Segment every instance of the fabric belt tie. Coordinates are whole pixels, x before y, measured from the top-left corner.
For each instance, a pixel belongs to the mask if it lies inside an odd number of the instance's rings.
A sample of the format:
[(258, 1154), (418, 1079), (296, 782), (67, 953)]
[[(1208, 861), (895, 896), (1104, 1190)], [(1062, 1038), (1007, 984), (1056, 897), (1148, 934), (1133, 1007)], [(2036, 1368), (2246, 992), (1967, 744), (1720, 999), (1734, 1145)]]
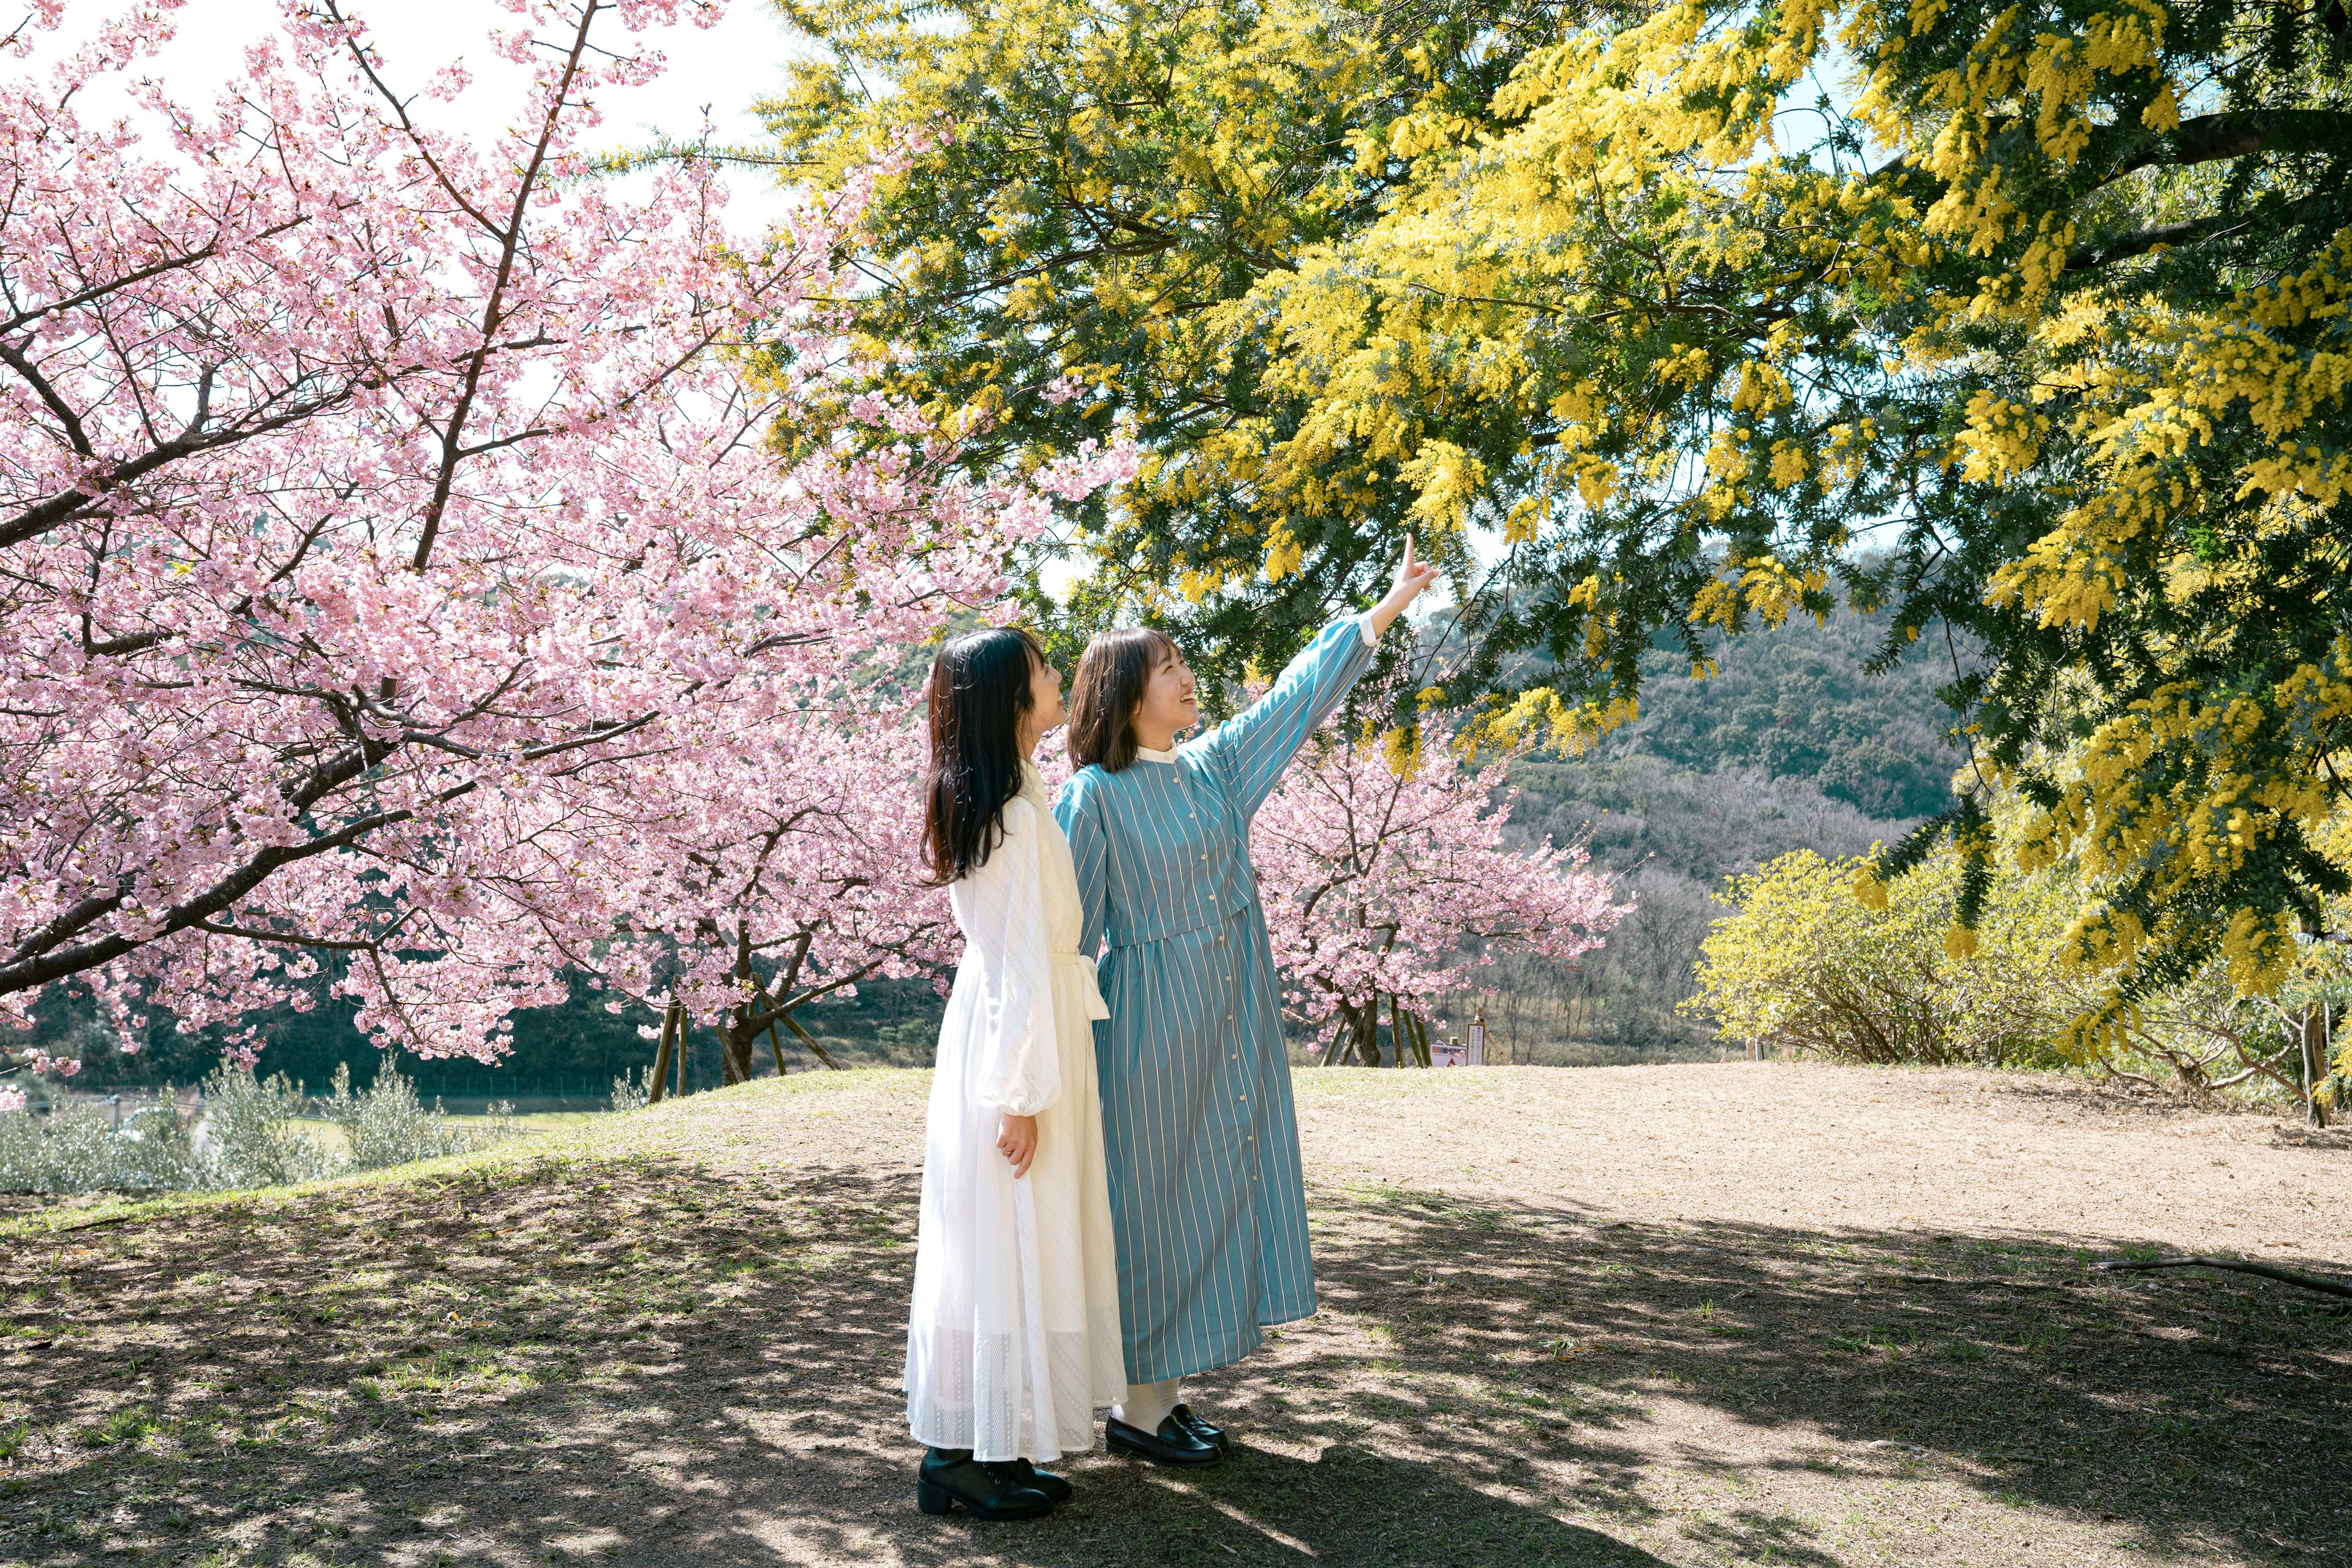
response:
[(1111, 1015), (1099, 990), (1096, 960), (1081, 953), (1055, 952), (1051, 955), (1056, 981), (1061, 982), (1066, 973), (1069, 978), (1082, 985), (1087, 1017), (1106, 1021)]

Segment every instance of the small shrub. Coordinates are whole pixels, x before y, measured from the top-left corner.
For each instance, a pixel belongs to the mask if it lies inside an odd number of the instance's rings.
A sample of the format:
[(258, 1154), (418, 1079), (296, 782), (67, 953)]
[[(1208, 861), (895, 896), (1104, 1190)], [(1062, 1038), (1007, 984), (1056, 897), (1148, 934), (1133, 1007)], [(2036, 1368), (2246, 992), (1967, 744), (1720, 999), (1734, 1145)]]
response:
[(611, 1096), (611, 1108), (617, 1112), (641, 1109), (649, 1102), (650, 1068), (638, 1068), (614, 1079)]
[(1778, 858), (1752, 876), (1733, 879), (1727, 900), (1737, 909), (1705, 938), (1696, 977), (1701, 990), (1684, 1009), (1714, 1016), (1727, 1042), (1761, 1041), (1836, 1059), (1877, 1063), (2056, 1066), (2065, 1059), (2053, 1044), (2076, 1009), (2078, 995), (2058, 968), (2057, 948), (2074, 904), (2074, 890), (2054, 876), (1999, 880), (1970, 949), (1953, 939), (1961, 864), (1949, 851), (1893, 883), (1888, 909), (1870, 910), (1853, 892), (1864, 858), (1832, 862), (1803, 849)]
[(438, 1100), (429, 1110), (422, 1106), (412, 1081), (386, 1064), (365, 1090), (352, 1092), (348, 1065), (338, 1064), (331, 1094), (322, 1104), (327, 1116), (343, 1131), (348, 1143), (347, 1167), (355, 1170), (374, 1169), (469, 1151), (514, 1136), (510, 1107), (502, 1102), (491, 1108), (491, 1121), (473, 1126), (450, 1121)]
[(223, 1063), (203, 1083), (204, 1115), (194, 1139), (198, 1184), (214, 1189), (281, 1184), (319, 1178), (332, 1173), (332, 1163), (325, 1152), (299, 1131), (297, 1121), (310, 1103), (307, 1095), (281, 1073), (261, 1080), (248, 1068)]
[(190, 1131), (169, 1099), (158, 1096), (133, 1101), (117, 1127), (114, 1108), (87, 1100), (63, 1103), (44, 1118), (21, 1108), (0, 1111), (0, 1190), (54, 1194), (184, 1187), (196, 1184)]
[[(440, 1106), (422, 1107), (410, 1079), (386, 1068), (364, 1092), (352, 1091), (348, 1068), (339, 1066), (331, 1097), (317, 1103), (283, 1075), (259, 1079), (250, 1069), (224, 1064), (202, 1083), (202, 1110), (192, 1125), (169, 1097), (159, 1094), (124, 1105), (118, 1121), (114, 1107), (87, 1100), (64, 1102), (45, 1117), (21, 1108), (0, 1108), (0, 1191), (66, 1194), (98, 1191), (227, 1189), (293, 1183), (471, 1151), (515, 1135), (511, 1107), (500, 1101), (483, 1123), (453, 1122)], [(315, 1106), (343, 1130), (349, 1151), (339, 1158), (311, 1141), (299, 1123)]]

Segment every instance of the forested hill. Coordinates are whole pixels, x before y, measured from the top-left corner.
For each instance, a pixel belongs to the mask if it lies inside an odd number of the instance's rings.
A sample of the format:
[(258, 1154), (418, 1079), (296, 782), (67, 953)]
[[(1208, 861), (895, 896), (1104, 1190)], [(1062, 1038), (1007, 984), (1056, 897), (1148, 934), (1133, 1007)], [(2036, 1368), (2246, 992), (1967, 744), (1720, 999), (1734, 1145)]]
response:
[(1489, 1007), (1489, 1021), (1533, 1059), (1591, 1062), (1713, 1055), (1703, 1031), (1675, 1015), (1705, 931), (1722, 910), (1711, 897), (1727, 877), (1802, 847), (1833, 857), (1863, 853), (1941, 807), (1963, 755), (1945, 740), (1952, 722), (1935, 689), (1950, 679), (1952, 651), (1937, 645), (1884, 675), (1865, 668), (1885, 638), (1884, 621), (1846, 613), (1821, 626), (1808, 616), (1716, 644), (1717, 675), (1696, 680), (1681, 653), (1655, 648), (1645, 657), (1642, 718), (1580, 758), (1537, 757), (1517, 766), (1513, 833), (1524, 840), (1589, 841), (1594, 859), (1634, 895), (1638, 908), (1600, 952), (1572, 969), (1509, 960), (1486, 973), (1503, 992)]
[(1681, 652), (1654, 648), (1644, 658), (1641, 720), (1604, 742), (1600, 754), (1614, 759), (1643, 754), (1700, 774), (1728, 768), (1756, 768), (1770, 778), (1808, 781), (1826, 795), (1879, 818), (1916, 818), (1934, 814), (1948, 798), (1950, 774), (1962, 759), (1947, 739), (1953, 720), (1935, 693), (1953, 679), (1952, 653), (1926, 647), (1886, 674), (1865, 671), (1885, 636), (1885, 621), (1845, 613), (1822, 626), (1801, 615), (1776, 628), (1716, 640), (1717, 675), (1694, 679)]

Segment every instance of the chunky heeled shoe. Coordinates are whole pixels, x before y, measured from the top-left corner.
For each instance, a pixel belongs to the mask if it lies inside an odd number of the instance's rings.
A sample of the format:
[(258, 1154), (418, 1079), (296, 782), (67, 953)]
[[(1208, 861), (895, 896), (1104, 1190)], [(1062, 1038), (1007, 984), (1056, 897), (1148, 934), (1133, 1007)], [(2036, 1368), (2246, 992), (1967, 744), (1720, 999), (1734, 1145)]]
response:
[(1006, 1521), (1033, 1519), (1050, 1512), (1055, 1500), (1041, 1489), (1024, 1482), (1014, 1462), (976, 1462), (968, 1449), (947, 1449), (929, 1447), (918, 1469), (917, 1501), (921, 1513), (945, 1516), (959, 1503), (980, 1519)]
[(1213, 1446), (1221, 1452), (1228, 1452), (1230, 1447), (1225, 1431), (1211, 1424), (1190, 1409), (1188, 1405), (1179, 1403), (1171, 1408), (1171, 1416), (1200, 1441)]
[(1106, 1441), (1110, 1453), (1129, 1454), (1165, 1465), (1189, 1467), (1214, 1464), (1224, 1457), (1215, 1445), (1202, 1441), (1171, 1414), (1163, 1419), (1155, 1432), (1148, 1433), (1114, 1416), (1106, 1421)]
[(1055, 1473), (1037, 1469), (1026, 1458), (1010, 1461), (1010, 1465), (1024, 1484), (1043, 1493), (1057, 1505), (1067, 1501), (1073, 1494), (1072, 1487), (1065, 1478)]

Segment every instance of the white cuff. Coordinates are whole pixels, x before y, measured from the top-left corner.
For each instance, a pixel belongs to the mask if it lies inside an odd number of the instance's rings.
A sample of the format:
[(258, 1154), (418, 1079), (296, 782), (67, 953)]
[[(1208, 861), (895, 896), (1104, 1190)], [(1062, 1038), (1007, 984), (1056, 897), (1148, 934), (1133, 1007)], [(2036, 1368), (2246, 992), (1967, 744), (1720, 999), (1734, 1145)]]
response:
[(1354, 617), (1367, 648), (1377, 648), (1380, 634), (1373, 625), (1373, 612), (1367, 611)]

